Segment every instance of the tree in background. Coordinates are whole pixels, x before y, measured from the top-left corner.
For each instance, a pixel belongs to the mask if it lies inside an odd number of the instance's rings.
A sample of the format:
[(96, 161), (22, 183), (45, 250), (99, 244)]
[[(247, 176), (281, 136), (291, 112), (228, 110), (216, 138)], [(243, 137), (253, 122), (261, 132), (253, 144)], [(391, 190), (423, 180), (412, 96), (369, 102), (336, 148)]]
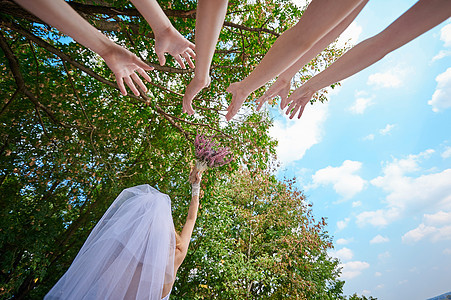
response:
[[(239, 1), (231, 1), (211, 69), (212, 84), (194, 99), (195, 116), (183, 115), (181, 101), (184, 89), (192, 77), (192, 70), (177, 69), (175, 62), (169, 58), (165, 66), (159, 66), (153, 48), (153, 33), (144, 19), (128, 1), (99, 0), (71, 1), (70, 5), (87, 20), (117, 42), (137, 54), (156, 69), (149, 73), (152, 79), (148, 94), (121, 96), (110, 71), (96, 54), (79, 45), (8, 0), (0, 0), (0, 253), (0, 294), (1, 298), (40, 299), (66, 270), (94, 225), (122, 189), (147, 182), (172, 197), (175, 226), (180, 226), (185, 216), (190, 189), (187, 181), (193, 150), (192, 142), (198, 129), (207, 136), (214, 136), (234, 152), (235, 161), (230, 167), (209, 171), (205, 176), (205, 206), (223, 202), (225, 192), (231, 194), (238, 166), (246, 166), (251, 172), (259, 172), (272, 160), (276, 143), (267, 134), (272, 122), (266, 114), (256, 114), (250, 101), (245, 106), (245, 113), (232, 122), (225, 123), (223, 117), (227, 105), (225, 89), (230, 83), (242, 79), (260, 60), (280, 33), (293, 25), (303, 13), (288, 0), (277, 0), (243, 4)], [(158, 1), (176, 28), (188, 39), (194, 40), (196, 1)], [(300, 72), (300, 83), (335, 60), (344, 51), (331, 46)], [(243, 229), (236, 241), (242, 244), (239, 249), (264, 249), (263, 239), (249, 243), (250, 232)], [(247, 288), (251, 294), (262, 285), (238, 283), (228, 278), (228, 287), (238, 289)], [(311, 277), (302, 286), (307, 294), (315, 277)], [(239, 217), (245, 224), (245, 207), (244, 201)], [(267, 212), (283, 213), (267, 204)], [(194, 239), (202, 238), (202, 222)], [(283, 286), (281, 274), (274, 277), (276, 283)], [(221, 226), (211, 217), (209, 227)], [(231, 270), (235, 262), (224, 260)], [(261, 254), (251, 251), (253, 261)], [(287, 258), (280, 256), (281, 264), (288, 263)], [(183, 294), (180, 282), (176, 290)], [(244, 271), (258, 273), (257, 268)], [(320, 285), (315, 283), (315, 289), (321, 290)], [(274, 220), (282, 216), (271, 215)]]
[(294, 187), (295, 181), (280, 182), (267, 171), (259, 169), (252, 170), (241, 168), (225, 181), (219, 181), (214, 185), (206, 188), (194, 237), (185, 262), (180, 268), (174, 290), (174, 299), (340, 299), (344, 282), (339, 280), (338, 260), (328, 257), (327, 252), (333, 245), (325, 229), (326, 224), (324, 218), (316, 222), (311, 213), (311, 209), (303, 194)]

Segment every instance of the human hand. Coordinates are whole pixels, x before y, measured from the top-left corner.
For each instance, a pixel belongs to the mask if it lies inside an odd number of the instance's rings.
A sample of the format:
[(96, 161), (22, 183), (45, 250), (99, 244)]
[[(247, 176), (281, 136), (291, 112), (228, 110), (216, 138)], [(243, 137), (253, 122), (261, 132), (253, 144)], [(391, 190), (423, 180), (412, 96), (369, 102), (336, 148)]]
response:
[(192, 62), (191, 58), (196, 58), (196, 55), (194, 51), (195, 45), (182, 36), (174, 27), (170, 27), (162, 32), (156, 34), (155, 39), (155, 51), (158, 57), (161, 67), (166, 63), (165, 53), (168, 53), (174, 57), (174, 58), (182, 68), (185, 68), (185, 65), (182, 59), (182, 56), (191, 68), (195, 67), (193, 62)]
[(202, 171), (198, 170), (195, 165), (191, 171), (190, 175), (189, 176), (189, 182), (192, 184), (199, 184), (202, 178)]
[(281, 109), (284, 102), (285, 101), (286, 102), (290, 88), (290, 80), (286, 80), (285, 78), (279, 77), (273, 84), (265, 93), (265, 94), (255, 101), (258, 103), (257, 110), (260, 110), (263, 105), (266, 101), (276, 97), (276, 96), (280, 96), (281, 98), (281, 104), (280, 102)]
[(115, 75), (119, 89), (122, 95), (126, 96), (127, 92), (124, 85), (124, 81), (136, 96), (141, 95), (134, 84), (135, 83), (145, 92), (147, 92), (147, 88), (144, 84), (141, 79), (136, 73), (137, 71), (146, 81), (151, 82), (150, 76), (144, 71), (153, 70), (153, 66), (152, 68), (138, 58), (137, 56), (126, 49), (114, 43), (112, 43), (105, 51), (99, 54), (104, 60), (107, 65)]
[(304, 84), (304, 85), (294, 91), (287, 100), (283, 107), (280, 107), (283, 109), (289, 103), (291, 104), (290, 105), (286, 111), (286, 115), (290, 114), (291, 111), (290, 119), (291, 119), (295, 116), (297, 111), (299, 110), (298, 119), (302, 116), (304, 110), (307, 103), (311, 100), (313, 95), (316, 91), (313, 90), (309, 88), (307, 84)]
[(246, 99), (249, 95), (250, 94), (245, 92), (241, 89), (240, 82), (236, 82), (234, 83), (233, 83), (228, 87), (226, 91), (230, 93), (232, 93), (232, 99), (230, 104), (227, 110), (228, 111), (226, 115), (226, 120), (229, 121), (235, 116)]
[(192, 107), (192, 101), (197, 94), (204, 88), (210, 85), (211, 81), (211, 79), (208, 75), (206, 79), (199, 79), (195, 75), (191, 82), (190, 82), (186, 88), (185, 93), (183, 97), (183, 112), (189, 114), (187, 115), (191, 115), (195, 112), (194, 111)]

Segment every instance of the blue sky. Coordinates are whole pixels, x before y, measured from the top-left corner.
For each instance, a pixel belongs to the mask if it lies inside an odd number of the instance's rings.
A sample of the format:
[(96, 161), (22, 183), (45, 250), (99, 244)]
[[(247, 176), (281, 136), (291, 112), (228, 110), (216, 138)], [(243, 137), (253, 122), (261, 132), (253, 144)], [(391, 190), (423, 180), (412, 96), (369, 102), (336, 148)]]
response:
[[(371, 295), (380, 299), (424, 299), (451, 291), (450, 275), (451, 265), (451, 20), (447, 21), (387, 56), (379, 62), (342, 82), (342, 86), (330, 94), (328, 103), (309, 105), (300, 120), (291, 121), (283, 117), (276, 108), (269, 111), (276, 122), (271, 134), (279, 140), (278, 157), (283, 164), (278, 176), (297, 177), (299, 186), (313, 204), (314, 215), (328, 218), (328, 230), (334, 238), (335, 249), (329, 253), (342, 261), (345, 294)], [(395, 1), (370, 1), (344, 35), (355, 43), (363, 40), (381, 31), (417, 1), (405, 0)]]

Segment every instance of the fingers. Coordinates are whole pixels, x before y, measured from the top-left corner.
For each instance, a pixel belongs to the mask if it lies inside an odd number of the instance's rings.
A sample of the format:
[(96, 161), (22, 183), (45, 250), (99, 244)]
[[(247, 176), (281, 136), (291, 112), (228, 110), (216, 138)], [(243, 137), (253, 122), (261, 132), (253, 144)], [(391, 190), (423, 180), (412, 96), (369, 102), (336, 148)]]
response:
[(127, 91), (126, 90), (123, 82), (122, 77), (117, 77), (116, 75), (116, 80), (120, 91), (123, 96), (126, 96), (127, 95)]
[(176, 55), (174, 56), (173, 56), (176, 61), (177, 61), (181, 68), (185, 69), (186, 68), (184, 63), (180, 55)]
[(148, 71), (155, 69), (153, 67), (148, 65), (138, 58), (136, 58), (136, 64), (141, 68)]
[(191, 68), (195, 68), (195, 66), (190, 57), (188, 53), (186, 52), (181, 54), (182, 56)]
[(141, 79), (136, 73), (133, 73), (130, 75), (134, 82), (145, 92), (147, 92), (147, 87), (146, 87)]
[(196, 53), (192, 50), (194, 49), (188, 48), (185, 52), (191, 57), (195, 59), (196, 57)]
[(151, 82), (151, 79), (149, 75), (142, 69), (138, 68), (137, 71), (147, 82)]
[(126, 76), (128, 77), (124, 77), (124, 80), (125, 82), (131, 90), (136, 96), (139, 96), (140, 94), (139, 92), (133, 83), (133, 82), (130, 77)]
[(280, 103), (280, 107), (282, 110), (285, 109), (285, 108), (289, 102), (288, 99), (288, 97), (284, 97), (286, 98), (282, 98)]
[(267, 100), (267, 99), (264, 94), (263, 96), (256, 100), (256, 103), (258, 103), (257, 110), (258, 111), (260, 110), (263, 105)]
[(188, 48), (194, 50), (195, 50), (195, 44), (189, 41), (188, 42)]
[(164, 65), (166, 61), (165, 55), (164, 52), (158, 52), (156, 53), (158, 58), (158, 59), (161, 66), (165, 66)]
[(231, 103), (228, 108), (226, 116), (225, 116), (227, 121), (230, 121), (236, 114), (241, 106), (236, 103), (235, 96), (233, 96), (232, 99)]
[(305, 104), (304, 106), (302, 106), (299, 112), (298, 119), (300, 119), (306, 106)]

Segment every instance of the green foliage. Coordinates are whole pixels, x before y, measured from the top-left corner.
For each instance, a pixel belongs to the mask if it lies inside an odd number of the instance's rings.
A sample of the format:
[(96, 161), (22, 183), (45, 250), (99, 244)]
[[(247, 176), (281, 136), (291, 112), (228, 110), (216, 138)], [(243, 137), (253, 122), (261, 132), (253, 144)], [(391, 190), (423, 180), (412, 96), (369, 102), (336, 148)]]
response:
[[(307, 215), (309, 209), (299, 206), (291, 212), (268, 201), (270, 193), (263, 193), (260, 197), (267, 200), (250, 205), (251, 189), (244, 195), (231, 185), (243, 176), (239, 166), (245, 166), (254, 173), (266, 168), (275, 153), (276, 142), (267, 135), (272, 122), (265, 113), (255, 113), (252, 100), (244, 103), (246, 114), (227, 124), (223, 118), (228, 96), (223, 92), (230, 83), (242, 79), (255, 67), (280, 33), (296, 23), (302, 13), (289, 0), (259, 1), (247, 4), (240, 1), (231, 1), (211, 68), (212, 84), (194, 100), (195, 116), (182, 115), (181, 99), (184, 89), (192, 77), (192, 70), (180, 70), (169, 56), (166, 67), (157, 65), (152, 30), (127, 0), (104, 0), (100, 1), (82, 0), (69, 2), (90, 22), (120, 44), (140, 55), (156, 68), (150, 74), (153, 80), (146, 95), (122, 97), (115, 87), (113, 75), (98, 56), (32, 16), (10, 1), (0, 1), (0, 190), (0, 298), (41, 299), (68, 267), (94, 225), (122, 189), (139, 184), (147, 183), (172, 196), (175, 226), (180, 228), (186, 215), (190, 189), (187, 180), (194, 149), (192, 143), (197, 130), (209, 136), (214, 136), (233, 151), (236, 160), (230, 166), (210, 171), (204, 176), (205, 203), (194, 238), (194, 246), (180, 276), (188, 276), (190, 285), (183, 287), (178, 281), (174, 295), (183, 297), (186, 288), (191, 295), (207, 296), (224, 288), (224, 295), (258, 297), (262, 295), (304, 297), (325, 294), (336, 294), (341, 291), (340, 282), (336, 280), (336, 263), (325, 256), (325, 249), (331, 246), (322, 223), (315, 223)], [(190, 40), (194, 40), (195, 14), (196, 1), (159, 1), (177, 29)], [(343, 51), (333, 47), (318, 56), (317, 61), (329, 63)], [(274, 192), (285, 188), (273, 178), (265, 185)], [(289, 230), (302, 223), (305, 236), (301, 239)], [(294, 223), (275, 225), (285, 214), (291, 216)], [(321, 69), (326, 65), (311, 63), (309, 73)], [(198, 268), (198, 275), (189, 277)], [(261, 90), (255, 93), (254, 98), (261, 94)]]
[(324, 219), (317, 222), (312, 218), (310, 206), (305, 200), (304, 195), (294, 187), (294, 181), (282, 182), (277, 181), (274, 176), (260, 169), (252, 170), (240, 169), (225, 181), (206, 188), (199, 215), (198, 222), (187, 257), (180, 268), (172, 297), (176, 299), (280, 299), (284, 298), (303, 299), (336, 299), (341, 295), (343, 282), (338, 280), (338, 260), (328, 257), (327, 250), (332, 246), (331, 241), (325, 230), (325, 223)]
[(356, 293), (352, 295), (347, 298), (349, 300), (376, 300), (378, 299), (371, 296), (367, 297), (363, 295), (362, 296), (358, 296)]

